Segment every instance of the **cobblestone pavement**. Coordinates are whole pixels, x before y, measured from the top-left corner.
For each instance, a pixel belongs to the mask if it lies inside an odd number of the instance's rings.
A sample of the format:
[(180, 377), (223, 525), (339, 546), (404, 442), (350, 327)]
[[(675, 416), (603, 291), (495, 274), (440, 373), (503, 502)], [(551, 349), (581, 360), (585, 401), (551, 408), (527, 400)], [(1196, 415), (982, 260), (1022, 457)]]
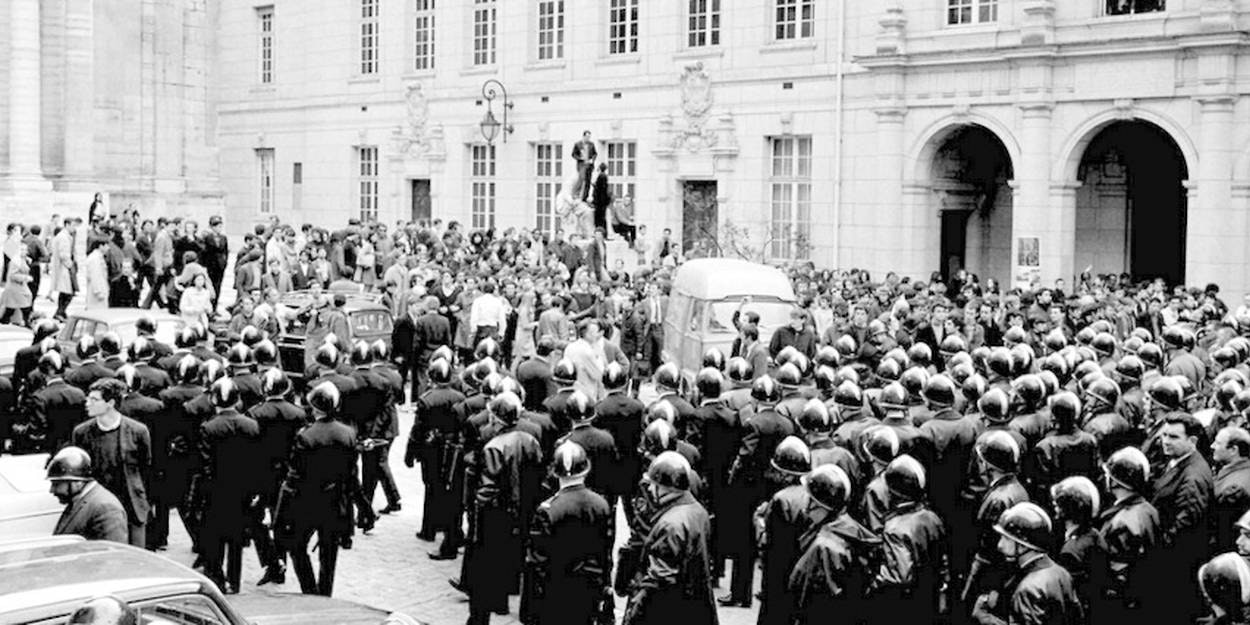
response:
[[(454, 625), (465, 621), (468, 611), (464, 596), (448, 586), (447, 579), (459, 575), (460, 561), (430, 561), (425, 554), (436, 546), (414, 538), (421, 521), (422, 484), (419, 470), (404, 467), (402, 461), (406, 435), (412, 423), (412, 411), (400, 409), (400, 436), (391, 447), (391, 464), (402, 499), (403, 511), (380, 517), (376, 527), (368, 536), (357, 533), (352, 550), (340, 551), (334, 596), (390, 610), (398, 610), (430, 625)], [(259, 588), (254, 584), (263, 574), (252, 548), (244, 551), (242, 593), (299, 592), (298, 583), (290, 567), (285, 585)], [(170, 545), (163, 555), (187, 564), (193, 561), (189, 538), (174, 514), (171, 523)], [(744, 625), (755, 622), (757, 609), (722, 609), (719, 614), (722, 625)], [(492, 616), (492, 625), (520, 625), (517, 617), (518, 597), (512, 597), (510, 616)], [(626, 528), (623, 514), (618, 514), (618, 537), (624, 538)], [(386, 503), (379, 487), (374, 506), (379, 509)], [(617, 598), (618, 623), (624, 607), (624, 599)]]

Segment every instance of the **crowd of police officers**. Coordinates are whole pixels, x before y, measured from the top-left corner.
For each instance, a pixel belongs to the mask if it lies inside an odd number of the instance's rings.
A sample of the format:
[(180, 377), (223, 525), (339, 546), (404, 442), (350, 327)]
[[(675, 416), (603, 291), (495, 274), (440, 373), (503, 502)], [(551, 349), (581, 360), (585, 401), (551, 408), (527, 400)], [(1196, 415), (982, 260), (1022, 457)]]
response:
[[(499, 344), (485, 338), (465, 363), (447, 345), (433, 349), (418, 388), (403, 463), (420, 469), (426, 486), (420, 540), (442, 540), (430, 559), (463, 559), (453, 586), (468, 595), (471, 625), (508, 612), (508, 595), (521, 594), (521, 619), (528, 623), (612, 623), (617, 597), (624, 598), (624, 623), (715, 623), (719, 607), (759, 606), (760, 625), (838, 621), (850, 623), (1109, 623), (1139, 617), (1166, 623), (1247, 623), (1250, 586), (1250, 489), (1250, 340), (1237, 336), (1199, 357), (1193, 332), (1171, 325), (1158, 338), (1139, 328), (1122, 342), (1098, 321), (1068, 340), (1058, 331), (1034, 345), (1009, 332), (1003, 347), (969, 349), (958, 334), (944, 338), (936, 355), (922, 342), (867, 358), (849, 335), (806, 356), (791, 347), (780, 351), (766, 373), (711, 349), (691, 382), (670, 362), (651, 376), (658, 398), (644, 406), (621, 365), (608, 363), (601, 376), (606, 396), (596, 401), (575, 388), (579, 374), (572, 361), (531, 357), (506, 369)], [(141, 545), (158, 549), (167, 541), (170, 510), (177, 509), (207, 575), (228, 592), (238, 592), (243, 547), (251, 542), (266, 571), (263, 583), (284, 581), (289, 557), (304, 593), (331, 594), (338, 551), (377, 521), (371, 502), (379, 483), (387, 494), (386, 514), (401, 507), (387, 462), (404, 385), (384, 342), (343, 346), (333, 336), (317, 348), (299, 399), (270, 339), (248, 326), (222, 356), (211, 349), (206, 329), (192, 323), (169, 347), (156, 340), (150, 319), (128, 346), (114, 334), (79, 339), (73, 368), (55, 345), (56, 321), (38, 321), (33, 345), (18, 352), (14, 378), (0, 386), (24, 408), (10, 425), (12, 441), (55, 453), (73, 442), (90, 393), (137, 424), (150, 441), (146, 504), (126, 506), (129, 524), (147, 527)], [(48, 473), (116, 484), (117, 459), (58, 466), (67, 455), (58, 453)], [(620, 503), (628, 520), (629, 536), (615, 550), (615, 509)], [(99, 395), (105, 379), (122, 380), (128, 393)], [(310, 562), (314, 535), (319, 567)]]

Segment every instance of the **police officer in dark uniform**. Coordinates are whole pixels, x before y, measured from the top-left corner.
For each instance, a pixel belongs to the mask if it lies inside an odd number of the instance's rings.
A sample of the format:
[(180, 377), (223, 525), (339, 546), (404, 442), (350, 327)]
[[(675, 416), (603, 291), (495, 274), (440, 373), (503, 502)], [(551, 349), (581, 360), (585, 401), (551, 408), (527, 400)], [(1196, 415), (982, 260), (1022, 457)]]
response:
[(135, 323), (137, 337), (147, 340), (152, 350), (152, 358), (159, 359), (166, 357), (172, 354), (173, 350), (169, 345), (161, 341), (156, 338), (157, 326), (153, 318), (145, 314), (139, 317)]
[(630, 582), (629, 599), (621, 625), (643, 625), (675, 623), (716, 623), (716, 613), (710, 569), (710, 554), (707, 548), (710, 538), (710, 520), (706, 510), (689, 491), (691, 470), (688, 462), (677, 452), (666, 452), (659, 455), (648, 468), (642, 487), (653, 513), (654, 524), (646, 538), (640, 560), (643, 564)]
[(1111, 455), (1103, 465), (1104, 489), (1111, 495), (1112, 503), (1100, 516), (1102, 542), (1107, 550), (1109, 580), (1102, 590), (1101, 605), (1095, 607), (1094, 612), (1105, 622), (1131, 622), (1136, 619), (1147, 618), (1147, 612), (1152, 596), (1155, 572), (1151, 570), (1151, 562), (1162, 535), (1158, 510), (1142, 496), (1149, 490), (1150, 466), (1144, 454), (1135, 447), (1125, 447)]
[(695, 410), (692, 404), (679, 394), (681, 383), (680, 371), (676, 364), (670, 362), (662, 365), (657, 369), (653, 378), (657, 390), (660, 394), (653, 404), (666, 401), (676, 409), (678, 419), (672, 423), (677, 429), (683, 439), (699, 446), (699, 441), (693, 440), (687, 430), (694, 417)]
[(272, 368), (265, 372), (261, 380), (265, 400), (247, 412), (248, 416), (255, 420), (259, 429), (260, 474), (257, 487), (259, 499), (251, 511), (251, 528), (259, 559), (266, 570), (258, 585), (273, 583), (283, 584), (285, 580), (285, 555), (280, 546), (274, 543), (263, 520), (267, 513), (272, 519), (282, 483), (289, 469), (289, 462), (296, 435), (307, 423), (307, 413), (288, 399), (293, 387), (285, 373), (280, 368)]
[[(296, 436), (287, 475), (283, 483), (274, 517), (278, 535), (284, 540), (303, 593), (328, 596), (332, 594), (339, 547), (350, 547), (353, 528), (353, 505), (356, 498), (351, 491), (356, 488), (356, 442), (353, 428), (335, 419), (341, 408), (339, 389), (332, 382), (324, 381), (314, 385), (306, 400), (315, 422), (300, 430)], [(314, 573), (307, 545), (315, 532), (317, 536), (319, 573)]]
[(76, 353), (80, 363), (66, 372), (63, 378), (66, 382), (86, 393), (92, 383), (99, 379), (113, 376), (113, 371), (106, 368), (96, 360), (100, 350), (93, 336), (82, 336), (76, 346)]
[[(204, 557), (207, 576), (227, 594), (237, 593), (240, 588), (242, 553), (248, 521), (249, 506), (256, 489), (255, 480), (260, 468), (256, 446), (259, 430), (256, 421), (236, 411), (241, 402), (239, 390), (230, 379), (213, 382), (208, 393), (217, 413), (200, 427), (201, 468), (196, 489), (204, 503), (205, 517), (200, 544)], [(223, 559), (227, 568), (223, 573)]]
[(770, 376), (765, 375), (756, 379), (752, 387), (752, 397), (758, 403), (755, 411), (743, 425), (744, 434), (729, 475), (729, 484), (735, 496), (732, 526), (725, 529), (733, 534), (730, 538), (730, 552), (725, 554), (735, 560), (729, 595), (718, 599), (720, 605), (750, 607), (753, 572), (754, 542), (752, 538), (751, 513), (762, 503), (770, 499), (776, 489), (766, 477), (773, 455), (781, 441), (795, 433), (794, 422), (776, 412), (775, 407), (780, 398), (780, 389)]
[[(325, 343), (315, 350), (313, 366), (316, 372), (310, 376), (306, 375), (307, 385), (311, 388), (323, 382), (331, 382), (339, 392), (340, 398), (345, 398), (356, 390), (357, 384), (352, 378), (339, 372), (341, 353), (337, 347), (329, 343)], [(350, 420), (342, 422), (348, 425), (354, 425)]]
[(848, 476), (836, 465), (823, 465), (815, 469), (805, 480), (805, 495), (818, 519), (803, 539), (802, 548), (788, 580), (788, 593), (794, 598), (792, 623), (806, 625), (827, 622), (831, 615), (837, 614), (841, 623), (861, 623), (868, 613), (863, 597), (874, 571), (869, 564), (879, 560), (880, 540), (848, 514), (851, 486)]
[(906, 454), (894, 459), (885, 470), (884, 479), (889, 495), (889, 507), (882, 532), (885, 555), (875, 573), (872, 583), (872, 602), (875, 623), (935, 623), (943, 614), (942, 593), (949, 581), (949, 536), (943, 519), (926, 505), (926, 472), (919, 462)]
[(1028, 493), (1017, 477), (1021, 450), (1016, 438), (1003, 431), (992, 431), (979, 439), (976, 446), (976, 455), (981, 473), (985, 475), (988, 488), (980, 499), (974, 519), (974, 525), (977, 536), (973, 560), (961, 594), (961, 600), (967, 602), (976, 599), (985, 591), (998, 588), (1006, 571), (1001, 552), (998, 548), (998, 533), (995, 527), (1002, 513), (1016, 504), (1029, 501)]
[(894, 430), (898, 436), (900, 443), (899, 453), (905, 453), (915, 458), (928, 468), (933, 466), (936, 453), (933, 439), (925, 432), (912, 423), (909, 412), (908, 393), (901, 383), (894, 382), (883, 388), (878, 404), (884, 413), (881, 424)]
[(975, 441), (980, 431), (980, 425), (975, 417), (960, 414), (954, 410), (957, 392), (955, 384), (949, 377), (939, 374), (928, 379), (921, 394), (932, 415), (919, 429), (934, 442), (933, 463), (928, 473), (932, 476), (930, 487), (934, 509), (945, 519), (954, 519), (958, 514), (959, 492), (973, 457)]
[(1105, 460), (1122, 447), (1133, 444), (1139, 444), (1143, 439), (1142, 430), (1131, 425), (1115, 408), (1120, 397), (1120, 387), (1112, 380), (1103, 378), (1093, 381), (1086, 389), (1084, 395), (1085, 404), (1081, 425), (1082, 430), (1092, 435), (1097, 442), (1101, 459)]
[(1100, 514), (1101, 496), (1094, 482), (1084, 476), (1076, 475), (1064, 479), (1050, 487), (1049, 499), (1057, 522), (1062, 523), (1062, 540), (1055, 560), (1070, 572), (1078, 596), (1091, 623), (1103, 622), (1094, 608), (1099, 605), (1098, 596), (1107, 585), (1107, 568), (1106, 549), (1098, 532), (1097, 521)]
[(564, 404), (569, 396), (574, 390), (577, 374), (576, 368), (570, 360), (561, 358), (552, 369), (552, 377), (557, 390), (544, 401), (543, 405), (560, 432), (566, 432), (571, 428), (571, 424), (564, 414)]
[(169, 387), (172, 383), (170, 376), (165, 371), (153, 366), (151, 362), (156, 356), (152, 343), (146, 337), (138, 337), (127, 347), (128, 365), (134, 367), (136, 377), (140, 383), (137, 390), (147, 397), (156, 398), (161, 390)]
[(424, 376), (430, 385), (417, 399), (413, 425), (408, 437), (404, 463), (410, 468), (420, 461), (424, 493), (422, 526), (416, 537), (422, 540), (433, 541), (438, 531), (445, 532), (442, 548), (430, 554), (431, 559), (454, 559), (461, 542), (460, 502), (463, 486), (462, 452), (458, 434), (459, 427), (455, 407), (464, 401), (464, 395), (450, 387), (452, 372), (450, 362), (440, 359), (431, 362)]
[(761, 518), (763, 530), (759, 546), (761, 561), (762, 587), (758, 625), (788, 625), (793, 622), (796, 598), (787, 591), (790, 573), (800, 557), (806, 550), (805, 538), (813, 529), (823, 524), (827, 510), (819, 506), (812, 506), (808, 490), (799, 480), (812, 470), (811, 455), (805, 443), (797, 437), (789, 436), (778, 445), (771, 463), (772, 468), (784, 484), (757, 513)]
[(539, 505), (529, 532), (526, 554), (525, 584), (521, 610), (522, 622), (535, 625), (581, 625), (612, 622), (608, 593), (615, 516), (606, 499), (585, 484), (587, 477), (595, 469), (593, 461), (579, 444), (569, 439), (557, 445), (551, 465), (551, 473), (559, 482), (559, 491)]
[(614, 510), (618, 501), (623, 501), (627, 518), (632, 518), (634, 511), (632, 505), (633, 497), (637, 490), (642, 468), (638, 450), (643, 430), (644, 405), (626, 392), (629, 379), (627, 370), (615, 361), (605, 367), (602, 378), (607, 394), (595, 408), (596, 416), (595, 425), (607, 431), (612, 436), (615, 446), (615, 461), (606, 496)]
[[(185, 435), (181, 444), (184, 451), (171, 453), (176, 457), (183, 454), (186, 482), (181, 484), (182, 496), (178, 499), (184, 509), (180, 511), (192, 541), (192, 548), (198, 554), (192, 569), (203, 565), (203, 552), (199, 545), (204, 513), (202, 502), (193, 490), (194, 483), (200, 472), (201, 456), (199, 452), (201, 425), (211, 419), (217, 412), (208, 392), (214, 382), (225, 377), (225, 367), (220, 360), (197, 361), (196, 385), (193, 391), (189, 382), (184, 382), (185, 390), (173, 397), (167, 396), (168, 401), (177, 401), (185, 391), (186, 397), (181, 404), (183, 422), (180, 427)], [(185, 381), (190, 374), (189, 368), (181, 370), (181, 376)], [(175, 436), (174, 444), (179, 445)]]
[(125, 360), (122, 356), (123, 345), (120, 336), (115, 332), (109, 331), (99, 337), (98, 342), (100, 350), (100, 364), (111, 371), (115, 372), (120, 367), (125, 364)]
[(1051, 487), (1067, 477), (1080, 476), (1092, 479), (1097, 477), (1099, 470), (1099, 456), (1097, 440), (1089, 433), (1078, 429), (1076, 421), (1081, 411), (1080, 401), (1075, 394), (1065, 391), (1053, 396), (1050, 407), (1054, 429), (1033, 448), (1029, 456), (1029, 466), (1024, 470), (1029, 479), (1033, 499), (1041, 505), (1048, 501)]
[(577, 444), (590, 461), (590, 471), (584, 478), (585, 485), (599, 495), (606, 496), (614, 477), (616, 446), (611, 434), (595, 425), (595, 404), (584, 394), (576, 390), (565, 403), (565, 413), (573, 424), (572, 430), (556, 443), (557, 449), (563, 442), (572, 442)]
[(693, 420), (694, 425), (700, 432), (698, 438), (702, 443), (703, 466), (707, 482), (707, 495), (709, 510), (712, 516), (713, 540), (711, 547), (715, 566), (714, 573), (718, 579), (724, 568), (722, 523), (727, 521), (726, 515), (732, 512), (725, 507), (730, 500), (729, 473), (741, 442), (742, 434), (737, 412), (725, 404), (721, 397), (726, 381), (721, 371), (713, 367), (704, 367), (696, 377), (695, 385), (700, 399)]
[(997, 548), (1002, 558), (1012, 570), (1012, 576), (1001, 588), (979, 597), (973, 611), (973, 620), (980, 625), (1006, 625), (1010, 623), (1057, 623), (1073, 625), (1088, 622), (1070, 574), (1047, 555), (1053, 529), (1049, 515), (1037, 505), (1029, 502), (1019, 502), (1003, 512), (993, 529), (1000, 537)]
[(39, 360), (45, 351), (43, 344), (44, 340), (55, 336), (61, 328), (55, 319), (44, 318), (40, 320), (33, 328), (32, 341), (30, 345), (19, 349), (14, 355), (13, 372), (11, 380), (16, 394), (20, 397), (25, 397), (32, 394), (25, 389), (29, 375), (37, 370)]
[(512, 393), (503, 393), (491, 400), (490, 411), (493, 417), (502, 423), (502, 428), (483, 446), (480, 476), (474, 498), (477, 520), (465, 554), (468, 578), (460, 580), (469, 591), (469, 625), (489, 622), (489, 613), (507, 613), (507, 596), (514, 592), (519, 580), (523, 555), (522, 537), (528, 536), (531, 518), (540, 500), (543, 462), (540, 444), (534, 436), (516, 428), (521, 412), (521, 399)]
[(862, 390), (856, 382), (844, 380), (834, 388), (833, 401), (838, 417), (838, 424), (833, 434), (833, 440), (837, 445), (851, 450), (859, 456), (861, 464), (867, 460), (863, 455), (860, 438), (864, 430), (881, 422), (865, 404)]
[(265, 399), (259, 379), (254, 370), (254, 361), (251, 348), (240, 342), (231, 346), (227, 352), (226, 357), (230, 373), (230, 377), (239, 393), (242, 411), (245, 413)]
[(364, 501), (371, 509), (373, 497), (377, 487), (380, 482), (387, 501), (384, 513), (400, 510), (400, 497), (388, 461), (390, 446), (397, 433), (397, 424), (394, 411), (388, 409), (394, 394), (394, 386), (373, 368), (372, 348), (360, 339), (353, 345), (350, 358), (354, 369), (350, 375), (357, 385), (356, 391), (344, 398), (344, 409), (356, 417), (358, 425), (358, 443), (361, 447), (362, 473), (362, 489)]
[(87, 419), (85, 392), (65, 382), (62, 376), (65, 368), (64, 360), (59, 352), (49, 352), (40, 357), (37, 364), (38, 370), (46, 379), (45, 385), (30, 396), (31, 422), (28, 426), (32, 440), (42, 439), (44, 451), (53, 453), (70, 443), (71, 435), (75, 426)]
[(179, 362), (187, 355), (193, 355), (192, 350), (195, 345), (196, 335), (195, 330), (189, 326), (185, 326), (175, 336), (173, 350), (170, 354), (155, 361), (156, 366), (165, 371), (173, 381), (177, 379), (177, 371)]

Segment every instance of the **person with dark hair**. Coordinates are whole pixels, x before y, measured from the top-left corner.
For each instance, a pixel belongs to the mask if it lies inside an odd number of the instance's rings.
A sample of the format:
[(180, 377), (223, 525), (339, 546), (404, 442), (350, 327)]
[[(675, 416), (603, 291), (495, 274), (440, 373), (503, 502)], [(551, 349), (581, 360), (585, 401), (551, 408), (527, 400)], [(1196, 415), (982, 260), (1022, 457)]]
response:
[(593, 217), (593, 225), (596, 230), (608, 231), (608, 209), (612, 204), (614, 199), (610, 190), (607, 172), (607, 163), (599, 163), (598, 172), (594, 180), (591, 196), (591, 203), (594, 210)]
[(575, 143), (570, 155), (576, 162), (578, 177), (574, 194), (578, 199), (585, 201), (590, 193), (591, 177), (597, 156), (597, 151), (589, 130), (585, 130), (582, 135), (582, 139)]
[(143, 423), (120, 414), (118, 407), (128, 390), (125, 383), (115, 377), (95, 381), (86, 396), (86, 412), (89, 419), (76, 426), (71, 435), (71, 445), (84, 449), (92, 459), (92, 477), (120, 500), (126, 510), (130, 545), (142, 548), (146, 546), (145, 533), (149, 510), (147, 477), (151, 468), (152, 452), (150, 432)]
[(1203, 435), (1203, 424), (1187, 413), (1171, 413), (1166, 417), (1159, 434), (1163, 455), (1168, 459), (1165, 466), (1155, 468), (1159, 475), (1154, 479), (1152, 504), (1159, 512), (1161, 536), (1157, 559), (1160, 587), (1170, 589), (1168, 600), (1155, 602), (1159, 623), (1173, 623), (1190, 622), (1199, 615), (1202, 603), (1198, 590), (1192, 582), (1198, 567), (1208, 556), (1208, 532), (1207, 517), (1213, 490), (1213, 477), (1206, 460), (1197, 450), (1198, 439)]

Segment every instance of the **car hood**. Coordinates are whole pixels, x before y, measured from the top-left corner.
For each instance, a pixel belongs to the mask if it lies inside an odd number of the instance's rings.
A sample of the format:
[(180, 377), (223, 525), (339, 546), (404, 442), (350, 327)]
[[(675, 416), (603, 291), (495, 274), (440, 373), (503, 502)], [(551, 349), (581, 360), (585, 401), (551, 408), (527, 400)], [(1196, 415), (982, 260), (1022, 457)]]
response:
[(229, 596), (229, 602), (254, 625), (279, 625), (292, 624), (315, 625), (321, 624), (366, 625), (380, 625), (387, 619), (388, 611), (340, 599), (311, 595), (292, 593), (258, 591), (253, 593)]

